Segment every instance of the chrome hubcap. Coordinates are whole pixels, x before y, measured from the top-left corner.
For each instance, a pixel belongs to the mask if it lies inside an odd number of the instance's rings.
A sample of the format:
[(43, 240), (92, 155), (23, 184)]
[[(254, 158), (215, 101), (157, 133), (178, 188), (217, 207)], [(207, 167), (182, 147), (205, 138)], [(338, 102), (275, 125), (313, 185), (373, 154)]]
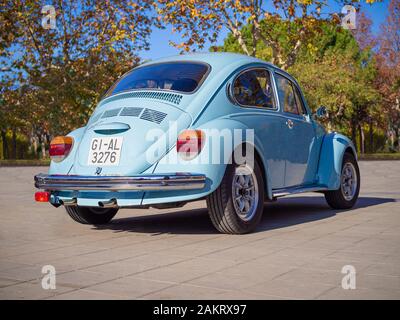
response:
[(352, 200), (354, 198), (357, 188), (357, 183), (358, 183), (357, 179), (356, 170), (353, 164), (349, 162), (344, 165), (344, 166), (342, 170), (341, 181), (341, 190), (344, 198), (348, 201)]
[(235, 173), (232, 184), (233, 203), (234, 203), (235, 210), (240, 219), (244, 221), (248, 221), (252, 219), (256, 211), (258, 204), (259, 199), (258, 194), (258, 188), (257, 179), (252, 169), (246, 165), (240, 166), (235, 169)]

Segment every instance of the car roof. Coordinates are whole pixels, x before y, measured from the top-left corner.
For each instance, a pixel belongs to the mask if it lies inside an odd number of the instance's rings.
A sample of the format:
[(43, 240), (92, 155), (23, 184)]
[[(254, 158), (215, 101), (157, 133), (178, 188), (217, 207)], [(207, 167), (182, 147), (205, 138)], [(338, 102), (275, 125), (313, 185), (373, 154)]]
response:
[(201, 62), (209, 64), (214, 70), (218, 70), (226, 67), (231, 64), (235, 64), (236, 66), (239, 61), (243, 65), (254, 63), (261, 63), (266, 64), (279, 70), (279, 68), (270, 63), (260, 59), (242, 54), (226, 52), (210, 52), (208, 53), (193, 53), (177, 55), (167, 57), (150, 61), (143, 64), (141, 66), (161, 63), (181, 61), (186, 61)]

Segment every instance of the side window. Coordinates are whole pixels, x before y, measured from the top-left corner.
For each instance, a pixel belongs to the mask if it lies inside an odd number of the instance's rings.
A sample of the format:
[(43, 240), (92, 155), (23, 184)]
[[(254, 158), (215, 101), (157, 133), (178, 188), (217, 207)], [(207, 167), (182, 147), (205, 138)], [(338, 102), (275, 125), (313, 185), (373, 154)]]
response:
[(276, 81), (278, 93), (278, 95), (281, 107), (283, 107), (283, 111), (289, 113), (296, 114), (300, 114), (296, 103), (296, 97), (294, 92), (293, 87), (290, 81), (284, 77), (278, 74), (276, 74)]
[(233, 92), (234, 98), (240, 105), (256, 107), (275, 108), (274, 94), (272, 89), (270, 73), (265, 69), (253, 69), (243, 73), (235, 79), (233, 86)]

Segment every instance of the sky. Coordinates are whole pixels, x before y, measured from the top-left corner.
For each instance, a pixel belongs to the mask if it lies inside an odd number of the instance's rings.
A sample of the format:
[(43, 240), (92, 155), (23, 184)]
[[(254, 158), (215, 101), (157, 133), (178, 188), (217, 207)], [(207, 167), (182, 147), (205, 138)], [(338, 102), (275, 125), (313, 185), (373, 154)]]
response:
[[(170, 45), (169, 44), (169, 40), (179, 43), (180, 42), (179, 35), (172, 33), (171, 28), (169, 28), (162, 30), (154, 28), (150, 40), (150, 50), (140, 52), (140, 57), (145, 60), (149, 59), (154, 60), (163, 57), (179, 54), (179, 50)], [(379, 32), (380, 24), (385, 21), (388, 10), (390, 0), (384, 0), (381, 2), (372, 4), (372, 5), (366, 3), (365, 0), (361, 0), (361, 7), (360, 12), (364, 12), (373, 22), (372, 28), (372, 32), (375, 33)], [(322, 12), (329, 13), (335, 12), (340, 13), (342, 7), (335, 0), (329, 0), (329, 8), (325, 8)], [(223, 30), (220, 35), (218, 40), (217, 45), (221, 45), (228, 32), (227, 30)], [(210, 44), (208, 44), (202, 51), (208, 51)], [(266, 2), (272, 2), (271, 0)]]

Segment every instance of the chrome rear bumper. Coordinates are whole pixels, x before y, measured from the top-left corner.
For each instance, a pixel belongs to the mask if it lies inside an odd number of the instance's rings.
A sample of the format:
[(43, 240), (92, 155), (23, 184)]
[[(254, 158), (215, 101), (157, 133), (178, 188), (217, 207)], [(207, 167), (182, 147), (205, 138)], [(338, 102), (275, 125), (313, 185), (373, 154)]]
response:
[(43, 189), (49, 191), (74, 190), (93, 190), (116, 191), (130, 191), (134, 190), (141, 191), (153, 190), (151, 191), (174, 190), (187, 190), (200, 189), (204, 188), (206, 179), (205, 175), (188, 173), (174, 173), (172, 174), (157, 174), (130, 176), (90, 176), (68, 175), (55, 175), (39, 174), (34, 177), (35, 187), (39, 189)]

